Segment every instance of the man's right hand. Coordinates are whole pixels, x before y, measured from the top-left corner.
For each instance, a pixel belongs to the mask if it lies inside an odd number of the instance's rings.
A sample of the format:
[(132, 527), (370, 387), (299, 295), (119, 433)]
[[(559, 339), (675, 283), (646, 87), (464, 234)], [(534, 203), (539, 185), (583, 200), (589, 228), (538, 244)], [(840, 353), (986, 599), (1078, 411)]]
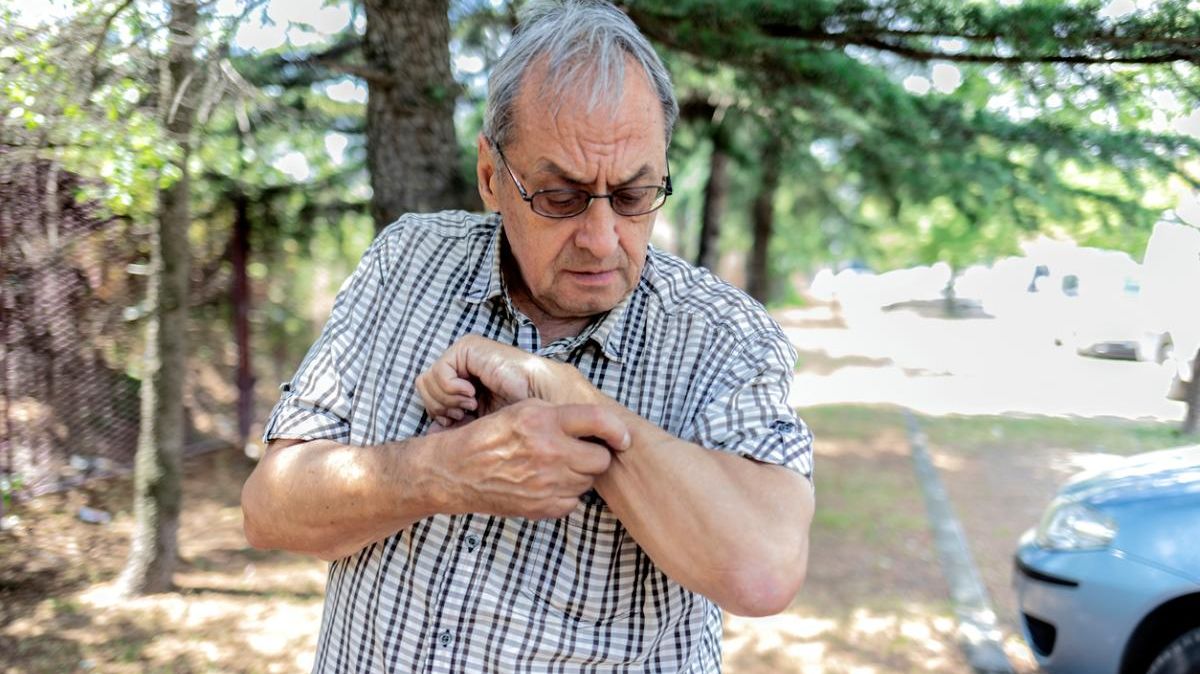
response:
[(480, 512), (506, 517), (553, 518), (565, 516), (577, 506), (579, 496), (592, 488), (596, 477), (608, 469), (612, 451), (624, 451), (631, 441), (627, 426), (613, 412), (594, 405), (553, 405), (533, 398), (510, 405), (466, 424), (438, 434), (443, 447), (431, 468), (438, 492), (444, 500), (443, 512), (454, 513)]

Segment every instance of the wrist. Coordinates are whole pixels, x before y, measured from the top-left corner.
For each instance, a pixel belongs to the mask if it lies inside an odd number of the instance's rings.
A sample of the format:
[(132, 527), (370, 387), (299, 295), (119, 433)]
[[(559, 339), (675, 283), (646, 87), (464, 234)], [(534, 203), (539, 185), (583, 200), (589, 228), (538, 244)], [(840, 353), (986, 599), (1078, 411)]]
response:
[(598, 404), (603, 396), (577, 368), (570, 364), (554, 361), (548, 361), (552, 367), (546, 379), (547, 384), (543, 386), (538, 396), (548, 402), (555, 404)]
[(451, 514), (460, 511), (460, 500), (452, 464), (448, 453), (462, 442), (462, 428), (441, 431), (435, 434), (415, 437), (401, 443), (406, 449), (407, 466), (405, 472), (409, 479), (403, 481), (400, 498), (415, 499), (416, 503), (410, 503), (409, 507), (419, 510), (424, 518), (439, 514)]

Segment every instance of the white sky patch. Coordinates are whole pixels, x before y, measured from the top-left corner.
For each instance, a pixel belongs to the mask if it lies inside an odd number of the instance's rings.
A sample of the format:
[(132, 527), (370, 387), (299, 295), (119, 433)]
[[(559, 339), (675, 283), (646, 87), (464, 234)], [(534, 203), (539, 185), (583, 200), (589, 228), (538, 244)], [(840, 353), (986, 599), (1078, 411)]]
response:
[(1116, 118), (1114, 112), (1110, 109), (1097, 109), (1090, 113), (1089, 117), (1090, 121), (1097, 125), (1113, 127), (1116, 125)]
[(273, 0), (268, 7), (268, 12), (271, 18), (279, 22), (292, 22), (309, 24), (315, 31), (326, 34), (333, 34), (339, 32), (350, 22), (351, 10), (348, 4), (325, 6), (325, 0)]
[(297, 151), (290, 151), (281, 156), (271, 163), (272, 167), (288, 176), (297, 182), (305, 182), (311, 177), (312, 171), (308, 161), (304, 155)]
[(324, 88), (325, 93), (331, 100), (341, 103), (353, 103), (362, 104), (367, 101), (368, 93), (368, 88), (361, 83), (350, 79), (343, 79), (335, 83)]
[(967, 41), (961, 38), (956, 38), (946, 37), (944, 38), (937, 38), (935, 42), (940, 51), (950, 54), (956, 54), (966, 52), (968, 44)]
[(261, 14), (257, 17), (250, 17), (241, 23), (233, 41), (241, 48), (254, 51), (264, 51), (276, 48), (282, 45), (286, 39), (286, 25), (261, 20)]
[[(278, 48), (287, 42), (296, 47), (305, 47), (324, 42), (347, 26), (351, 22), (352, 11), (348, 2), (325, 6), (325, 0), (271, 0), (262, 12), (253, 12), (239, 27), (234, 42), (243, 49), (261, 51)], [(237, 0), (218, 0), (217, 13), (236, 16), (241, 10)], [(356, 20), (364, 20), (360, 13)]]
[(1200, 139), (1200, 110), (1193, 110), (1188, 116), (1177, 118), (1171, 125), (1173, 129), (1178, 133)]
[(1150, 98), (1155, 108), (1162, 110), (1168, 113), (1181, 113), (1183, 107), (1177, 95), (1173, 91), (1162, 89), (1156, 89), (1149, 94)]
[(1180, 196), (1176, 210), (1177, 215), (1185, 222), (1194, 226), (1200, 227), (1200, 194), (1194, 193), (1186, 193)]
[(455, 68), (460, 72), (471, 75), (480, 73), (483, 69), (485, 64), (482, 58), (476, 55), (460, 54), (455, 58)]
[(812, 156), (823, 166), (827, 168), (833, 166), (840, 158), (840, 153), (834, 141), (827, 139), (823, 139), (812, 142), (809, 149)]
[(962, 84), (963, 78), (959, 68), (952, 64), (940, 63), (932, 66), (931, 78), (934, 89), (943, 94), (949, 94), (956, 90)]
[(328, 41), (328, 35), (324, 33), (309, 31), (298, 26), (292, 25), (286, 31), (286, 38), (290, 45), (302, 48)]
[(345, 163), (345, 153), (349, 143), (349, 138), (344, 134), (337, 132), (330, 132), (325, 134), (324, 139), (324, 144), (326, 151), (334, 164), (339, 166)]
[(902, 84), (905, 89), (911, 93), (918, 95), (925, 95), (931, 90), (932, 85), (929, 79), (925, 77), (917, 75), (909, 75), (903, 80)]
[(11, 8), (20, 24), (28, 26), (38, 26), (68, 18), (76, 13), (68, 0), (38, 0), (34, 2), (12, 3)]
[(1102, 9), (1099, 14), (1102, 18), (1115, 19), (1122, 19), (1136, 12), (1138, 8), (1132, 0), (1113, 0)]

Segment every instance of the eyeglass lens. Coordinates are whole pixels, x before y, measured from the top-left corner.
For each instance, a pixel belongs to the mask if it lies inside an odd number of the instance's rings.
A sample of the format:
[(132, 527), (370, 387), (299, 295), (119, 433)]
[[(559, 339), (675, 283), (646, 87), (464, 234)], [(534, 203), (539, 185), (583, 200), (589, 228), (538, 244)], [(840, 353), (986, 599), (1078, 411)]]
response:
[[(569, 217), (583, 212), (588, 206), (592, 195), (584, 190), (565, 189), (540, 191), (532, 196), (531, 205), (536, 212), (551, 217)], [(616, 189), (608, 198), (614, 211), (621, 215), (630, 216), (645, 214), (658, 208), (665, 199), (666, 194), (664, 189), (658, 186), (641, 186)]]

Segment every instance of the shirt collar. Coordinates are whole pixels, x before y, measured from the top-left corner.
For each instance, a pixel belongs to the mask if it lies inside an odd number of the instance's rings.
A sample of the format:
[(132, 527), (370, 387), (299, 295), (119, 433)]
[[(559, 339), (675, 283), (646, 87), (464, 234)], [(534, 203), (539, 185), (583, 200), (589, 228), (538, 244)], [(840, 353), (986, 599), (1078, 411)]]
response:
[(491, 233), (486, 239), (482, 253), (475, 258), (475, 265), (469, 280), (464, 286), (464, 292), (460, 297), (470, 304), (478, 304), (499, 296), (503, 295), (503, 286), (501, 272), (501, 222), (499, 213), (488, 215), (487, 224), (492, 225)]

